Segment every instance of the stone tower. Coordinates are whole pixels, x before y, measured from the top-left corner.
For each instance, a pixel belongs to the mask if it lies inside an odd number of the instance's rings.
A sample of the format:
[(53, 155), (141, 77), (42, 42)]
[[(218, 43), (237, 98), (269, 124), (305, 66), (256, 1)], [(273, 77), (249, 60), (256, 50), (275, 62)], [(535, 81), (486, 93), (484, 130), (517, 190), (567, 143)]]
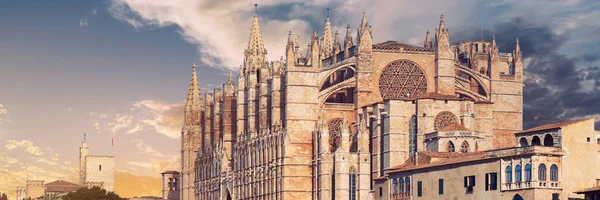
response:
[(184, 125), (182, 129), (182, 137), (181, 155), (182, 168), (180, 184), (181, 183), (181, 200), (189, 200), (193, 199), (195, 174), (194, 169), (194, 162), (196, 158), (196, 153), (206, 147), (203, 141), (204, 140), (210, 139), (206, 136), (201, 135), (203, 127), (201, 126), (201, 122), (205, 115), (202, 98), (200, 92), (200, 88), (196, 71), (197, 66), (194, 62), (190, 86), (189, 87), (189, 91), (185, 107), (185, 114)]
[(165, 200), (179, 200), (180, 198), (180, 173), (176, 171), (166, 171), (162, 173), (161, 172), (162, 178), (162, 199)]
[(79, 183), (80, 185), (84, 185), (86, 181), (86, 161), (88, 154), (88, 149), (85, 136), (84, 135), (84, 139), (80, 148), (79, 159), (80, 163), (79, 168)]

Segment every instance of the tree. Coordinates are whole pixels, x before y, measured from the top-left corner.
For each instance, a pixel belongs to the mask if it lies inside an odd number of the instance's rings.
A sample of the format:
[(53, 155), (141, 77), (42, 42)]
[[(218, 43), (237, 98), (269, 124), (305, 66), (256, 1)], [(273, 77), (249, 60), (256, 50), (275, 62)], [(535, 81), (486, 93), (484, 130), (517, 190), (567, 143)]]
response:
[(44, 200), (60, 200), (60, 198), (57, 194), (51, 193), (47, 193), (41, 198)]
[(62, 197), (63, 200), (127, 200), (124, 198), (122, 198), (113, 192), (108, 192), (107, 194), (106, 190), (102, 189), (99, 187), (95, 187), (89, 188), (83, 187), (74, 192), (69, 193)]
[(8, 198), (6, 194), (4, 193), (2, 193), (1, 197), (0, 195), (0, 200), (8, 200)]

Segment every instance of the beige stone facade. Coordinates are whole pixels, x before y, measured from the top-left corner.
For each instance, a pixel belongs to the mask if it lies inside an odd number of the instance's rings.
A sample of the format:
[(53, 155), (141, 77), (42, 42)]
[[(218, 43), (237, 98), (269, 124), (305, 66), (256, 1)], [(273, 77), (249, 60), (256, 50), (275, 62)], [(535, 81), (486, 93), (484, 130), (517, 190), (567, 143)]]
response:
[(90, 188), (96, 186), (106, 190), (110, 192), (114, 191), (114, 156), (105, 156), (89, 155), (89, 151), (85, 139), (84, 139), (80, 148), (80, 154), (79, 158), (80, 160), (79, 175), (80, 185)]
[(285, 57), (268, 63), (259, 25), (258, 15), (254, 14), (250, 38), (236, 83), (232, 74), (222, 87), (204, 95), (200, 93), (195, 63), (185, 110), (185, 122), (182, 132), (182, 176), (181, 199), (371, 199), (378, 195), (372, 180), (382, 177), (394, 166), (404, 164), (407, 159), (423, 151), (448, 152), (473, 152), (515, 145), (512, 133), (522, 131), (522, 89), (523, 71), (522, 56), (517, 39), (513, 53), (499, 53), (495, 40), (463, 42), (452, 45), (442, 16), (433, 37), (427, 31), (424, 46), (418, 46), (392, 41), (374, 44), (370, 26), (365, 13), (354, 38), (348, 26), (344, 37), (332, 32), (329, 16), (325, 21), (325, 29), (321, 39), (315, 31), (305, 53), (301, 53), (297, 37), (290, 32)]
[[(378, 192), (374, 199), (504, 199), (509, 200), (530, 199), (535, 200), (584, 199), (584, 195), (580, 191), (598, 184), (600, 174), (598, 170), (600, 166), (595, 158), (598, 156), (593, 119), (584, 119), (570, 122), (546, 125), (516, 133), (514, 137), (519, 143), (514, 147), (497, 149), (468, 153), (431, 152), (419, 152), (401, 165), (392, 168), (382, 177), (375, 179), (375, 187)], [(592, 162), (585, 161), (591, 158)]]

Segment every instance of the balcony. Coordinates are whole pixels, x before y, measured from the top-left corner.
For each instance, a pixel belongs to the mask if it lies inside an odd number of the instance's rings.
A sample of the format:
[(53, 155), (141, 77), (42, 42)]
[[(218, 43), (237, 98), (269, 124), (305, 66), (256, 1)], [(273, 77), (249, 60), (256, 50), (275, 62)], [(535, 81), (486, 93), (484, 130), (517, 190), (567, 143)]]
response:
[(556, 181), (537, 181), (533, 181), (513, 182), (509, 183), (505, 183), (501, 186), (503, 186), (502, 190), (504, 191), (511, 190), (532, 189), (560, 189), (560, 187), (561, 183)]
[(514, 147), (502, 149), (493, 150), (487, 151), (485, 152), (485, 156), (492, 156), (496, 157), (504, 155), (511, 155), (532, 154), (546, 154), (559, 155), (563, 155), (562, 149), (559, 147), (534, 146), (533, 146), (528, 146), (524, 147)]

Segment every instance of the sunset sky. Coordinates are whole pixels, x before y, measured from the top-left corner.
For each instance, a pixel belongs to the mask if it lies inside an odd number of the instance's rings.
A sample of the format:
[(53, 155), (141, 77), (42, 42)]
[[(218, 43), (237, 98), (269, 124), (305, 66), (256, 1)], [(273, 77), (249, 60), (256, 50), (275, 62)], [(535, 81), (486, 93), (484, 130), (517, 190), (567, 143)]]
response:
[(251, 25), (254, 3), (258, 3), (261, 29), (270, 60), (277, 60), (284, 55), (288, 31), (299, 34), (302, 47), (306, 47), (314, 29), (322, 36), (327, 7), (331, 8), (330, 14), (334, 29), (343, 32), (348, 24), (355, 30), (364, 11), (372, 27), (374, 43), (392, 40), (421, 45), (427, 30), (433, 31), (438, 26), (440, 14), (444, 14), (452, 43), (468, 40), (490, 40), (494, 33), (502, 52), (511, 52), (518, 36), (523, 50), (526, 77), (524, 91), (525, 128), (548, 123), (587, 117), (596, 117), (596, 129), (600, 128), (600, 24), (600, 1), (568, 0), (530, 1), (508, 0), (486, 1), (464, 0), (457, 1), (341, 0), (61, 0), (51, 1), (37, 0), (33, 1), (0, 1), (0, 190), (13, 198), (16, 186), (23, 185), (27, 179), (55, 180), (62, 179), (77, 182), (78, 149), (86, 132), (91, 155), (110, 154), (111, 137), (116, 141), (112, 150), (116, 163), (116, 193), (127, 197), (149, 195), (160, 196), (160, 171), (179, 170), (180, 131), (183, 117), (183, 105), (189, 85), (193, 61), (199, 65), (199, 79), (203, 92), (219, 87), (225, 81), (229, 70), (237, 70), (241, 64)]

